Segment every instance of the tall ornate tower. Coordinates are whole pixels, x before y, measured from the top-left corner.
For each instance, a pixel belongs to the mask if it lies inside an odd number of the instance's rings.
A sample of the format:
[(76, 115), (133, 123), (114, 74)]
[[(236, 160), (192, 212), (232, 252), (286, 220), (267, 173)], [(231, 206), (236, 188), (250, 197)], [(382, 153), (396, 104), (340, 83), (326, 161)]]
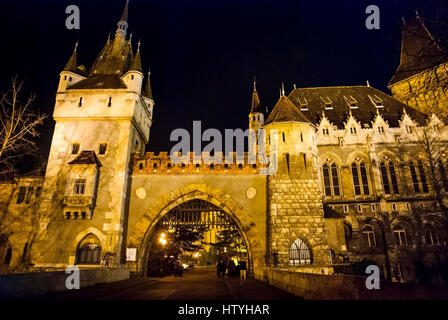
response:
[(278, 169), (275, 174), (268, 176), (268, 233), (269, 235), (267, 264), (294, 265), (312, 264), (324, 266), (330, 261), (326, 234), (322, 196), (319, 178), (319, 170), (317, 164), (317, 146), (315, 136), (315, 127), (299, 109), (285, 96), (283, 88), (280, 98), (264, 124), (268, 137), (268, 142), (273, 143), (272, 130), (277, 130), (278, 136), (278, 144), (277, 148), (271, 146), (271, 153), (277, 151), (278, 159)]
[(446, 93), (446, 89), (448, 85), (448, 75), (447, 71), (448, 63), (447, 59), (448, 55), (438, 44), (426, 26), (423, 20), (417, 13), (414, 17), (403, 21), (400, 63), (396, 71), (389, 82), (388, 87), (391, 91), (394, 98), (408, 105), (428, 114), (435, 113), (440, 117), (446, 119), (448, 118), (448, 101)]
[(259, 128), (260, 130), (264, 123), (264, 114), (260, 105), (260, 101), (256, 87), (256, 81), (254, 78), (254, 87), (252, 95), (251, 106), (249, 116), (249, 129), (254, 131), (249, 136), (249, 147), (252, 152), (257, 153), (257, 147)]
[[(118, 265), (123, 262), (127, 216), (126, 215), (129, 198), (130, 163), (132, 154), (138, 152), (143, 153), (149, 138), (154, 103), (148, 73), (148, 78), (144, 89), (139, 42), (135, 57), (132, 48), (131, 38), (127, 38), (128, 18), (128, 2), (126, 4), (113, 40), (109, 38), (88, 72), (84, 68), (77, 65), (77, 46), (60, 76), (53, 117), (56, 123), (46, 172), (41, 213), (45, 219), (41, 227), (42, 232), (39, 237), (36, 266), (55, 267), (73, 264), (96, 264), (107, 251), (116, 259), (111, 263)], [(76, 254), (82, 246), (87, 246), (84, 257)]]

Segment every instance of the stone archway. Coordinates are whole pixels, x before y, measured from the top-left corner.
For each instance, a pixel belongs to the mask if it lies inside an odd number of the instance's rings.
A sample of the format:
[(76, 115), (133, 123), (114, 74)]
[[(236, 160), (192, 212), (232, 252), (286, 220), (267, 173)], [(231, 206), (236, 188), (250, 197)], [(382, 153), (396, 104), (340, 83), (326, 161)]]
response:
[(171, 192), (161, 197), (147, 209), (145, 214), (136, 224), (134, 230), (128, 238), (127, 246), (137, 248), (137, 261), (133, 264), (128, 264), (132, 271), (139, 273), (145, 272), (145, 262), (147, 258), (148, 251), (147, 244), (154, 228), (163, 216), (177, 206), (189, 200), (200, 199), (209, 202), (223, 210), (226, 213), (235, 221), (243, 237), (248, 249), (251, 265), (256, 267), (264, 264), (265, 254), (265, 248), (263, 248), (259, 232), (248, 211), (240, 204), (223, 191), (204, 184), (192, 184)]

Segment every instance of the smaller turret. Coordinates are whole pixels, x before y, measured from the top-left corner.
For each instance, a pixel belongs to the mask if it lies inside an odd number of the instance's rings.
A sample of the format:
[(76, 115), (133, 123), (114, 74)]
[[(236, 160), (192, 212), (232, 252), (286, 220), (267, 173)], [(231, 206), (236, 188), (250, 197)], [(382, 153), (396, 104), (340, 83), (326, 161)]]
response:
[(66, 65), (60, 74), (60, 79), (58, 87), (58, 92), (64, 92), (68, 87), (85, 78), (81, 73), (85, 72), (77, 65), (77, 52), (78, 42), (76, 42), (73, 52)]
[(139, 40), (137, 51), (135, 56), (129, 69), (122, 77), (122, 79), (125, 83), (129, 91), (132, 91), (140, 94), (142, 88), (143, 78), (141, 62), (140, 49), (140, 42)]

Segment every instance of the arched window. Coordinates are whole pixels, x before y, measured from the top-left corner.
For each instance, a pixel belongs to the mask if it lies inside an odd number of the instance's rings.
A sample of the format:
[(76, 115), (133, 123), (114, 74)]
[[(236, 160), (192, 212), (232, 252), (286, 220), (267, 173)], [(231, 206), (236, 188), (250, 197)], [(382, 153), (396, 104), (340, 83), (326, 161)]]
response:
[(325, 193), (326, 196), (339, 196), (340, 194), (340, 190), (338, 173), (338, 169), (337, 165), (333, 163), (330, 168), (327, 164), (323, 164), (323, 173)]
[(397, 225), (393, 227), (393, 232), (394, 236), (395, 244), (399, 246), (406, 246), (408, 245), (406, 231), (402, 225)]
[(411, 161), (409, 166), (412, 180), (414, 191), (415, 192), (420, 192), (419, 184), (416, 171), (415, 168), (414, 163)]
[(312, 252), (308, 245), (302, 240), (300, 239), (296, 239), (292, 244), (290, 248), (289, 255), (289, 259), (290, 265), (296, 265), (311, 264), (312, 262)]
[(414, 192), (419, 193), (417, 192), (422, 192), (426, 193), (429, 192), (426, 176), (423, 164), (421, 160), (417, 160), (418, 176), (417, 173), (416, 167), (413, 161), (410, 162), (410, 170), (414, 191)]
[(420, 176), (420, 180), (422, 185), (422, 188), (423, 192), (427, 193), (429, 191), (428, 188), (425, 172), (422, 161), (420, 159), (418, 162), (418, 167)]
[(363, 237), (365, 245), (368, 247), (376, 247), (376, 242), (375, 231), (373, 227), (369, 225), (365, 225), (362, 230)]
[(441, 245), (440, 244), (439, 237), (437, 232), (433, 226), (429, 225), (425, 226), (424, 235), (426, 245), (431, 246)]
[(76, 264), (101, 264), (101, 254), (102, 250), (100, 240), (93, 234), (89, 234), (79, 243), (76, 254)]
[(447, 177), (445, 168), (443, 163), (440, 159), (438, 162), (438, 168), (441, 180), (442, 183), (445, 190), (446, 191), (448, 191), (448, 179)]
[[(363, 194), (365, 195), (369, 195), (369, 190), (367, 174), (366, 166), (364, 162), (361, 162), (359, 165), (355, 162), (353, 162), (351, 168), (352, 166), (352, 173), (354, 188), (355, 195), (359, 195)], [(360, 179), (361, 176), (361, 181)]]
[(398, 194), (399, 192), (398, 184), (394, 163), (391, 161), (384, 161), (380, 163), (381, 178), (382, 178), (383, 187), (385, 194), (392, 194), (390, 193)]
[(352, 173), (354, 188), (355, 195), (360, 195), (361, 193), (360, 182), (359, 178), (358, 167), (356, 163), (354, 162), (351, 167), (352, 167)]
[(390, 185), (386, 166), (384, 162), (381, 162), (380, 167), (381, 175), (382, 179), (383, 187), (385, 194), (390, 194)]

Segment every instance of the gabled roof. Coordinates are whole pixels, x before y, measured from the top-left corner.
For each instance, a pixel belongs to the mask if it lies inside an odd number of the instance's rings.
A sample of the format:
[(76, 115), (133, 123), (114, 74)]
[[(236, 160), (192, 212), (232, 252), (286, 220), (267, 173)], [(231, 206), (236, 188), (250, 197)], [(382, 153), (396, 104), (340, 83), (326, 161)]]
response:
[(288, 97), (282, 95), (277, 103), (271, 112), (268, 118), (265, 122), (265, 124), (269, 124), (275, 122), (286, 122), (291, 121), (300, 122), (311, 123), (307, 118), (291, 101)]
[[(426, 115), (421, 112), (406, 105), (386, 94), (370, 86), (346, 86), (342, 87), (326, 87), (304, 88), (296, 88), (289, 94), (288, 99), (295, 105), (297, 110), (301, 107), (300, 102), (307, 101), (306, 109), (301, 111), (311, 122), (317, 126), (322, 118), (323, 111), (330, 123), (336, 126), (340, 129), (344, 129), (344, 123), (349, 118), (350, 110), (355, 119), (360, 122), (363, 128), (371, 127), (378, 111), (388, 123), (390, 127), (398, 127), (404, 109), (411, 118), (421, 124), (425, 124)], [(349, 101), (354, 99), (356, 102), (356, 108), (350, 108)], [(331, 102), (331, 109), (325, 105), (325, 101)], [(378, 101), (381, 107), (377, 108), (375, 101)]]
[(402, 38), (400, 63), (395, 73), (392, 77), (388, 85), (390, 86), (405, 79), (446, 62), (446, 54), (439, 46), (425, 25), (421, 17), (417, 15), (409, 19), (403, 21)]
[(94, 151), (88, 150), (83, 150), (85, 151), (81, 151), (81, 152), (75, 159), (68, 163), (68, 164), (72, 165), (73, 164), (95, 164), (101, 167), (102, 165), (101, 163), (97, 157)]

